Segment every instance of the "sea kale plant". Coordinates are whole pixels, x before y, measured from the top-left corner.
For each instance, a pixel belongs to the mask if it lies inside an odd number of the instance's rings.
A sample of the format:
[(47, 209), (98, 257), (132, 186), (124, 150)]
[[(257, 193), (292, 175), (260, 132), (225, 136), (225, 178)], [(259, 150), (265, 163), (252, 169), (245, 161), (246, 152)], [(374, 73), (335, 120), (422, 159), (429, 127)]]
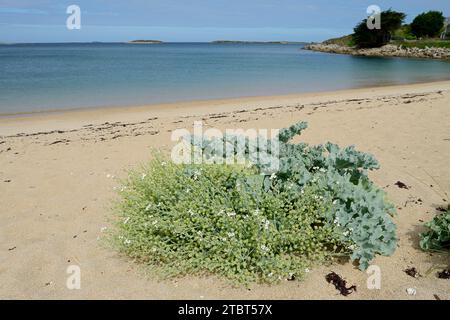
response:
[[(365, 270), (376, 254), (391, 255), (396, 247), (396, 227), (391, 218), (395, 212), (395, 208), (385, 200), (385, 193), (374, 184), (368, 177), (368, 170), (374, 170), (379, 168), (378, 162), (372, 155), (355, 150), (354, 146), (342, 148), (335, 144), (329, 143), (313, 146), (303, 143), (294, 144), (290, 142), (295, 136), (300, 135), (303, 130), (307, 128), (307, 122), (300, 122), (290, 127), (280, 130), (278, 135), (274, 139), (266, 140), (262, 137), (258, 137), (254, 140), (246, 139), (245, 150), (241, 150), (243, 145), (238, 143), (239, 137), (232, 135), (226, 135), (220, 138), (211, 138), (195, 139), (190, 136), (190, 141), (196, 148), (200, 148), (207, 157), (213, 157), (217, 149), (211, 146), (235, 144), (235, 148), (226, 148), (235, 152), (235, 156), (240, 157), (244, 156), (253, 163), (259, 174), (260, 186), (267, 192), (286, 192), (294, 195), (302, 192), (307, 188), (314, 187), (318, 194), (331, 204), (326, 214), (326, 224), (335, 226), (339, 231), (342, 241), (350, 242), (351, 260), (359, 262), (360, 270)], [(268, 154), (262, 152), (260, 157), (255, 159), (248, 148), (253, 144), (267, 146), (263, 150), (269, 150)], [(228, 152), (218, 152), (219, 156), (230, 157)], [(277, 160), (275, 171), (270, 159)], [(278, 151), (276, 155), (272, 157), (270, 153), (273, 149)], [(277, 149), (269, 146), (274, 143), (279, 144)]]
[(427, 231), (421, 234), (420, 246), (423, 250), (428, 251), (438, 251), (438, 252), (447, 250), (447, 253), (450, 248), (450, 204), (448, 208), (428, 222), (424, 225), (429, 229)]

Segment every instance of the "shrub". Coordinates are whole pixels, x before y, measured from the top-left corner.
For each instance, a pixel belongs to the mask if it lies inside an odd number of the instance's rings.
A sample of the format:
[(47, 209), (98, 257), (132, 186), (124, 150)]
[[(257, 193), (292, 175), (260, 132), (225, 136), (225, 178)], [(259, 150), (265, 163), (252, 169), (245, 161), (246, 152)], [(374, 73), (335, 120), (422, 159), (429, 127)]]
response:
[(399, 28), (399, 29), (395, 31), (394, 35), (392, 36), (392, 40), (415, 40), (416, 38), (416, 36), (412, 33), (411, 26), (410, 24), (404, 24), (404, 25)]
[(411, 30), (414, 35), (418, 38), (423, 37), (434, 37), (438, 36), (443, 28), (444, 24), (445, 18), (441, 12), (435, 11), (429, 11), (419, 15), (415, 18), (411, 24)]
[(374, 29), (372, 30), (367, 27), (367, 19), (365, 19), (358, 24), (354, 29), (353, 42), (357, 47), (361, 48), (365, 48), (380, 47), (386, 44), (390, 41), (392, 33), (396, 30), (400, 28), (406, 16), (404, 13), (398, 12), (392, 10), (389, 10), (381, 12), (381, 29)]
[[(365, 270), (376, 254), (390, 255), (396, 248), (395, 226), (389, 215), (394, 213), (394, 207), (385, 201), (385, 194), (370, 181), (366, 172), (380, 167), (373, 156), (355, 150), (353, 146), (342, 149), (333, 143), (311, 146), (305, 143), (294, 144), (289, 141), (308, 126), (304, 121), (285, 129), (281, 129), (275, 140), (268, 140), (260, 137), (255, 140), (246, 139), (244, 149), (228, 148), (228, 153), (219, 152), (217, 145), (234, 145), (239, 137), (230, 135), (219, 138), (188, 137), (188, 141), (194, 146), (194, 152), (202, 151), (204, 156), (217, 161), (229, 156), (245, 158), (246, 165), (201, 164), (197, 165), (176, 165), (157, 156), (148, 166), (131, 173), (122, 190), (117, 212), (119, 216), (114, 240), (123, 252), (132, 257), (148, 264), (167, 275), (212, 273), (221, 275), (238, 282), (260, 281), (269, 282), (287, 278), (301, 278), (306, 269), (335, 255), (346, 255), (359, 262), (360, 269)], [(252, 143), (261, 146), (279, 144), (278, 167), (274, 172), (275, 165), (266, 159), (275, 159), (271, 153), (263, 157), (253, 158), (249, 148)]]
[(446, 249), (450, 249), (450, 205), (446, 211), (439, 215), (435, 217), (429, 222), (424, 225), (429, 228), (429, 230), (421, 234), (420, 246), (423, 250), (430, 251), (441, 251)]
[(255, 188), (250, 182), (257, 170), (234, 165), (178, 165), (156, 158), (145, 169), (132, 173), (121, 194), (123, 199), (119, 207), (120, 220), (117, 225), (116, 241), (123, 252), (154, 267), (164, 275), (174, 275), (214, 273), (235, 281), (245, 283), (251, 281), (270, 282), (288, 278), (301, 278), (307, 268), (320, 261), (325, 261), (333, 253), (344, 250), (343, 243), (333, 225), (327, 224), (325, 218), (329, 203), (317, 197), (314, 188), (307, 188), (303, 193), (293, 194), (282, 191), (267, 193), (260, 188)]

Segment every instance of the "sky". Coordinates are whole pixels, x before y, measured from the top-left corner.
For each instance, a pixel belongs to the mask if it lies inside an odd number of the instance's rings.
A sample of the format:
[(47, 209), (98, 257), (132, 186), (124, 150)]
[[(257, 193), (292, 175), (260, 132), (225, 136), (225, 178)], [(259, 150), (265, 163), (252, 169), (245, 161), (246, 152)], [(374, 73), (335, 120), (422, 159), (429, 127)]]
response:
[[(220, 39), (264, 41), (284, 40), (289, 41), (320, 41), (350, 33), (357, 22), (367, 17), (366, 10), (369, 5), (378, 5), (383, 11), (390, 8), (407, 13), (407, 23), (419, 13), (430, 10), (442, 11), (446, 16), (450, 16), (450, 0), (434, 0), (430, 1), (418, 0), (280, 0), (68, 0), (0, 0), (0, 42), (12, 43), (31, 42), (89, 42), (93, 41), (118, 42), (136, 39), (153, 39), (171, 42), (206, 42)], [(66, 12), (69, 5), (78, 5), (81, 11), (81, 30), (67, 30), (66, 21), (69, 16)]]

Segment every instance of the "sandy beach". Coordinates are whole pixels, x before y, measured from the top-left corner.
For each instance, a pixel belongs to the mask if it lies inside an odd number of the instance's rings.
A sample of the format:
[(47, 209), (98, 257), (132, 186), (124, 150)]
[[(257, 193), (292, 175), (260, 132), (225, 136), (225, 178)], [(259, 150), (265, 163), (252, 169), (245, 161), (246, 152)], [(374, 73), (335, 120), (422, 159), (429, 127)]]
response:
[[(430, 83), (360, 89), (310, 94), (190, 102), (136, 107), (80, 110), (0, 117), (0, 264), (0, 298), (65, 299), (378, 299), (450, 299), (449, 280), (438, 279), (434, 274), (450, 263), (449, 256), (426, 253), (418, 248), (418, 234), (424, 230), (423, 223), (437, 215), (436, 207), (446, 204), (446, 194), (450, 193), (450, 81)], [(314, 144), (331, 141), (340, 145), (356, 145), (357, 149), (374, 154), (381, 164), (381, 169), (370, 174), (372, 179), (386, 191), (389, 199), (399, 210), (394, 220), (398, 228), (398, 248), (392, 257), (378, 257), (372, 262), (382, 268), (381, 290), (369, 290), (366, 285), (367, 275), (349, 262), (313, 269), (305, 281), (284, 281), (275, 286), (253, 285), (248, 289), (232, 287), (225, 281), (212, 277), (205, 278), (189, 277), (173, 280), (159, 281), (146, 274), (146, 270), (110, 248), (102, 240), (112, 217), (111, 206), (118, 180), (126, 176), (126, 171), (150, 159), (152, 148), (159, 148), (169, 152), (174, 143), (170, 140), (172, 130), (179, 128), (191, 129), (196, 120), (202, 120), (205, 128), (282, 128), (304, 119), (310, 124), (301, 139)], [(345, 298), (323, 278), (331, 271), (336, 272), (356, 287), (358, 291)], [(74, 264), (81, 267), (81, 290), (70, 290), (66, 288), (67, 267)], [(422, 276), (418, 278), (409, 277), (403, 270), (414, 266)], [(413, 297), (406, 293), (406, 288), (415, 288), (418, 293)], [(410, 189), (401, 189), (394, 185), (398, 181), (405, 183)]]

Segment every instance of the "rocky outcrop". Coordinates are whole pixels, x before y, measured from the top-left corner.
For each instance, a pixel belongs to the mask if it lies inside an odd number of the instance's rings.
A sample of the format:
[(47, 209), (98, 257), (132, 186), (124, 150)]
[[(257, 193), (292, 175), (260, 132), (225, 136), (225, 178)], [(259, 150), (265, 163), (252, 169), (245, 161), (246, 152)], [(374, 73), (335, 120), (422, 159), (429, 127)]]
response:
[(158, 40), (134, 40), (127, 42), (130, 44), (159, 44), (163, 43), (162, 41)]
[(444, 48), (427, 47), (423, 49), (414, 47), (412, 48), (406, 48), (401, 46), (391, 45), (386, 45), (379, 48), (359, 49), (352, 47), (336, 45), (337, 44), (309, 44), (303, 48), (307, 50), (325, 52), (329, 53), (348, 54), (358, 56), (390, 57), (426, 58), (437, 59), (450, 60), (450, 49)]

